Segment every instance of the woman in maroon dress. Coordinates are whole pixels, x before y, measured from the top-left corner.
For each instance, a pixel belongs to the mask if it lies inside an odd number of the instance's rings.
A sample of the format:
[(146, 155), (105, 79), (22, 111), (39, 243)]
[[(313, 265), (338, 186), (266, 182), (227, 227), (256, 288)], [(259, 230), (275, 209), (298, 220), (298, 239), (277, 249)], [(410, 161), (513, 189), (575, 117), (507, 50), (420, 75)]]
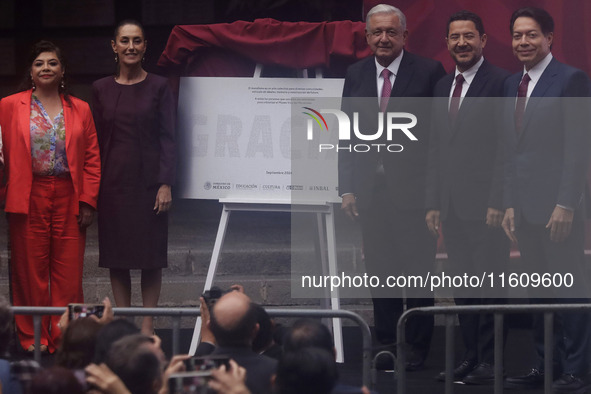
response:
[[(99, 266), (109, 268), (111, 283), (116, 305), (122, 307), (131, 306), (131, 269), (141, 269), (141, 289), (144, 308), (157, 306), (161, 287), (162, 271), (167, 265), (168, 211), (172, 203), (171, 188), (175, 174), (175, 139), (174, 126), (175, 112), (173, 96), (165, 78), (147, 72), (141, 67), (147, 44), (142, 26), (138, 22), (128, 20), (120, 23), (117, 27), (111, 44), (118, 67), (117, 74), (96, 81), (93, 85), (93, 109), (99, 140), (103, 173), (98, 203), (99, 247), (100, 254)], [(153, 321), (151, 317), (144, 317), (142, 331), (147, 334), (153, 334)]]

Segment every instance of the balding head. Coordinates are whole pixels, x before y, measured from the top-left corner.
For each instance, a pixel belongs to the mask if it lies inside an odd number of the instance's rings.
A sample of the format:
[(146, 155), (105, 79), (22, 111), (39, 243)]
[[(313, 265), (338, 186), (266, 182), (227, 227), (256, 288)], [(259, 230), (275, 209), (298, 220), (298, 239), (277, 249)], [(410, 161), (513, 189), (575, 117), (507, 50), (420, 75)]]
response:
[(220, 346), (245, 346), (250, 347), (258, 329), (256, 312), (253, 307), (250, 298), (243, 293), (236, 291), (231, 291), (220, 298), (215, 304), (211, 312), (210, 328)]

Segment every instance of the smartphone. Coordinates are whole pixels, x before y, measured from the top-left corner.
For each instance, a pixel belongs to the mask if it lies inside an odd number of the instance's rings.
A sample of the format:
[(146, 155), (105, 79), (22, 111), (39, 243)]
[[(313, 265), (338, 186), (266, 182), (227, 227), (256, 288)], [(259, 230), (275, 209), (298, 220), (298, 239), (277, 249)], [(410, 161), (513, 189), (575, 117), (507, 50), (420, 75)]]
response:
[(68, 305), (68, 310), (69, 320), (73, 320), (94, 315), (100, 318), (103, 316), (104, 310), (104, 304), (78, 304), (72, 303)]
[(168, 380), (169, 394), (189, 394), (193, 393), (202, 394), (208, 394), (216, 392), (208, 388), (207, 382), (211, 375), (211, 371), (193, 371), (189, 372), (184, 372), (174, 373), (170, 375)]
[(222, 365), (225, 365), (227, 371), (230, 367), (229, 362), (230, 357), (223, 355), (213, 355), (209, 356), (197, 357), (192, 357), (184, 361), (185, 363), (185, 367), (187, 371), (205, 371), (218, 368)]

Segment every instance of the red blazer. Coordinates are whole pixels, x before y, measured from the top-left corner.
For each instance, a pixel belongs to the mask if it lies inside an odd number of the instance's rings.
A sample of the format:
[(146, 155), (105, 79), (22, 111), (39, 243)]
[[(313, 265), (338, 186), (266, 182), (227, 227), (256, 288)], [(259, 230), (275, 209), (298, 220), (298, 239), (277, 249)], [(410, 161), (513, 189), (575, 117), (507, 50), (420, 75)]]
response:
[[(0, 102), (0, 123), (2, 136), (5, 171), (7, 176), (5, 212), (29, 214), (29, 201), (33, 179), (30, 136), (30, 117), (32, 89), (3, 98)], [(70, 96), (70, 103), (66, 102), (62, 95), (66, 135), (66, 154), (74, 189), (79, 202), (85, 202), (96, 209), (101, 174), (100, 163), (100, 156), (95, 127), (89, 106), (86, 102)], [(79, 214), (79, 203), (72, 207), (75, 214)]]

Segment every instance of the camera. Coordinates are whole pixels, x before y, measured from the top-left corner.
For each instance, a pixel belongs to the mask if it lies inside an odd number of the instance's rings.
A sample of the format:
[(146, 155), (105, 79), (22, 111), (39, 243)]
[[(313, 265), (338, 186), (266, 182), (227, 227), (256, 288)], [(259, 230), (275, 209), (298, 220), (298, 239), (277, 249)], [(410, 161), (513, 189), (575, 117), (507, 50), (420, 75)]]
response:
[(100, 318), (103, 316), (104, 308), (104, 304), (78, 304), (72, 303), (68, 305), (68, 312), (69, 320), (73, 320), (94, 315)]
[(224, 355), (208, 355), (210, 356), (199, 357), (195, 356), (185, 360), (185, 367), (187, 371), (206, 371), (219, 368), (221, 365), (225, 365), (227, 370), (230, 368), (229, 357)]
[(212, 286), (209, 290), (206, 290), (202, 295), (209, 310), (213, 309), (213, 305), (224, 295), (234, 290), (233, 289), (223, 290), (216, 286)]
[(211, 371), (192, 371), (188, 372), (184, 372), (174, 373), (170, 375), (168, 380), (169, 394), (190, 394), (194, 393), (199, 394), (206, 394), (215, 393), (214, 391), (209, 389), (207, 383), (211, 375)]
[(192, 357), (184, 361), (187, 372), (182, 372), (171, 375), (169, 379), (169, 390), (170, 394), (187, 394), (191, 393), (206, 394), (215, 393), (207, 387), (207, 382), (211, 375), (211, 371), (223, 365), (228, 369), (230, 368), (228, 356), (220, 355), (210, 355), (202, 357)]

